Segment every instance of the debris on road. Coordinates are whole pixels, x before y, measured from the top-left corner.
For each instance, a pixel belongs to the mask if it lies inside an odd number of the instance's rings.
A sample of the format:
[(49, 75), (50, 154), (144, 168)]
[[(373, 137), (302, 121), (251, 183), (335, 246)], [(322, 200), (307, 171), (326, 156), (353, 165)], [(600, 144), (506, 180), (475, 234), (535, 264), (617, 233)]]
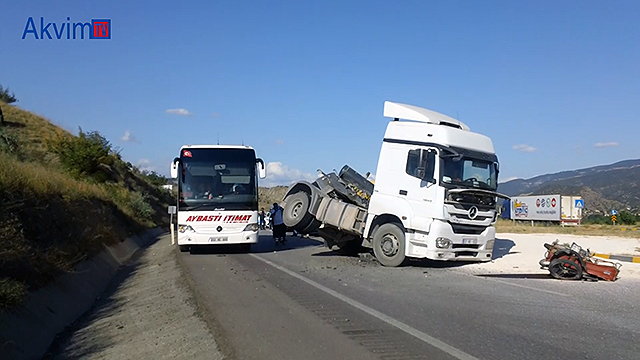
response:
[(550, 273), (554, 278), (562, 280), (579, 280), (583, 279), (594, 280), (600, 279), (608, 281), (616, 281), (622, 264), (592, 257), (589, 249), (585, 250), (579, 245), (574, 242), (570, 246), (567, 244), (560, 244), (557, 239), (552, 244), (546, 243), (544, 245), (547, 250), (545, 257), (539, 263), (542, 269), (548, 269)]

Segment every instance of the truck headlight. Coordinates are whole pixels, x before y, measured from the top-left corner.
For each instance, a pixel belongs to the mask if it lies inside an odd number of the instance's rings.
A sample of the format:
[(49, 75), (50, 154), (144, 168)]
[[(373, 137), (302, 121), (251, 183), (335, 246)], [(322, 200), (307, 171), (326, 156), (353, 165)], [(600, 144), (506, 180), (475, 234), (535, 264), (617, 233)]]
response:
[(252, 223), (254, 224), (249, 224), (245, 227), (244, 231), (254, 231), (254, 232), (258, 231), (259, 228), (257, 223)]
[(493, 239), (486, 241), (485, 251), (486, 250), (492, 250), (494, 245), (495, 240)]
[(191, 232), (195, 232), (195, 230), (189, 225), (178, 225), (178, 230), (180, 233)]
[(439, 248), (444, 248), (442, 249), (448, 248), (451, 246), (452, 242), (450, 239), (442, 237), (438, 237), (436, 240), (436, 247)]

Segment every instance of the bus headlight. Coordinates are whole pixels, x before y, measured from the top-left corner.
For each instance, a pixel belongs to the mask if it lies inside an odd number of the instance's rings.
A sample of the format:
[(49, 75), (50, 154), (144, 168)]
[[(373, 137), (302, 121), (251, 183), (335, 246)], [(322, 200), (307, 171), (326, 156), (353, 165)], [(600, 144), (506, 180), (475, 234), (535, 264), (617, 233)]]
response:
[(259, 228), (257, 223), (252, 223), (254, 224), (249, 224), (245, 227), (244, 231), (254, 231), (254, 232), (258, 231)]
[(486, 241), (485, 251), (486, 250), (491, 250), (493, 249), (495, 240), (493, 239)]
[(438, 237), (436, 240), (436, 247), (439, 248), (448, 248), (451, 246), (452, 242), (450, 239), (442, 237)]
[(191, 232), (195, 232), (195, 230), (189, 225), (178, 225), (178, 230), (180, 233)]

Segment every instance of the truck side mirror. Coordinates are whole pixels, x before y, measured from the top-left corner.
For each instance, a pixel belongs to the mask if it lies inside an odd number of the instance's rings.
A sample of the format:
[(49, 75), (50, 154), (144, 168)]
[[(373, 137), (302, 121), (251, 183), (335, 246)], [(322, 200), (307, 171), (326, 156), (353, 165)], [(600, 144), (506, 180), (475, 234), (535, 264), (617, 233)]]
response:
[(259, 178), (262, 179), (266, 178), (266, 170), (265, 165), (263, 160), (259, 158), (256, 159), (256, 164), (258, 164), (258, 168)]
[(178, 178), (178, 167), (180, 160), (179, 158), (175, 158), (172, 163), (170, 169), (170, 174), (171, 178), (176, 179)]

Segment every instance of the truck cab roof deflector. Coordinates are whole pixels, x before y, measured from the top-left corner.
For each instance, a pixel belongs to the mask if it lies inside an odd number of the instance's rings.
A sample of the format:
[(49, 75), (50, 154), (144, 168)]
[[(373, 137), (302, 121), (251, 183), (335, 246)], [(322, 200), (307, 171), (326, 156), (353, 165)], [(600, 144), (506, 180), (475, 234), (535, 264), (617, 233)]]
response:
[(385, 101), (384, 106), (383, 116), (391, 118), (410, 120), (438, 125), (444, 125), (468, 131), (471, 129), (465, 124), (458, 120), (437, 112), (427, 109), (411, 105), (393, 102), (389, 101)]

